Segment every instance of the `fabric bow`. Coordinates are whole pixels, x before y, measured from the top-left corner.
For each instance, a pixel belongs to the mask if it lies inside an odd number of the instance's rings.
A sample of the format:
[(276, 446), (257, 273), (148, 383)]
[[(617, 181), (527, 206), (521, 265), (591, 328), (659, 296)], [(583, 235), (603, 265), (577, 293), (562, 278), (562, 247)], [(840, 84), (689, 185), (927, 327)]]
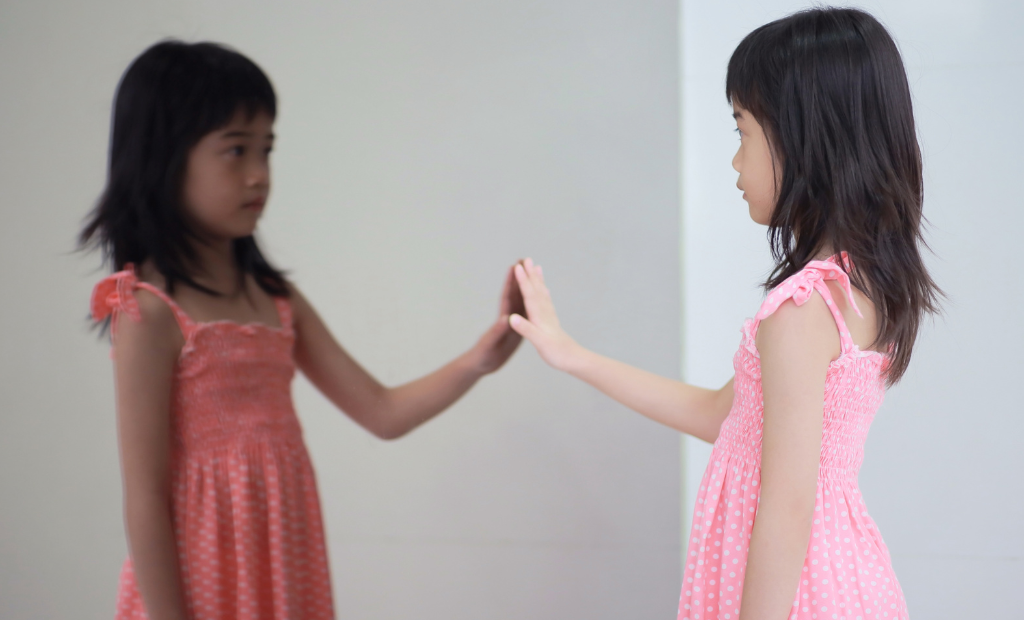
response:
[(90, 303), (90, 308), (93, 319), (98, 322), (104, 320), (116, 310), (123, 312), (136, 321), (142, 320), (138, 304), (133, 292), (137, 285), (138, 281), (132, 264), (126, 264), (124, 270), (112, 274), (97, 284), (93, 291)]
[[(819, 282), (823, 283), (827, 280), (836, 280), (844, 290), (851, 305), (858, 316), (863, 316), (857, 305), (853, 295), (851, 283), (847, 273), (832, 261), (811, 261), (805, 268), (796, 284), (792, 297), (793, 301), (799, 306), (807, 302), (815, 290), (815, 285)], [(843, 259), (847, 259), (844, 252)]]

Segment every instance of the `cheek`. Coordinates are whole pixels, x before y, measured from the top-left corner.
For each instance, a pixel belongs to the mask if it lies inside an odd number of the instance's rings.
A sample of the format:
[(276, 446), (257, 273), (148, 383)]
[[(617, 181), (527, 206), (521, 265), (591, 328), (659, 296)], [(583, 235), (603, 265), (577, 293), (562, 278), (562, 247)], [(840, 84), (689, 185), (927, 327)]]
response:
[(206, 165), (193, 167), (188, 172), (184, 188), (184, 200), (186, 207), (193, 211), (193, 214), (201, 219), (212, 217), (225, 210), (225, 206), (232, 203), (233, 187), (229, 175), (215, 165)]

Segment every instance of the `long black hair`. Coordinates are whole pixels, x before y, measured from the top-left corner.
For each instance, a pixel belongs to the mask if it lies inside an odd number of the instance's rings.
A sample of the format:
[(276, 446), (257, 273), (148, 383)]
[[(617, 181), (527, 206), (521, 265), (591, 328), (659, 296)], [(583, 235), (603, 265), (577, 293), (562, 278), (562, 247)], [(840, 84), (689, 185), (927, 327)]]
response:
[(772, 290), (824, 251), (849, 253), (851, 279), (879, 308), (879, 332), (874, 346), (890, 351), (884, 375), (891, 386), (906, 372), (923, 315), (937, 310), (941, 292), (928, 273), (922, 259), (922, 159), (916, 135), (909, 83), (897, 45), (881, 23), (864, 11), (841, 8), (818, 8), (802, 11), (758, 28), (744, 38), (729, 61), (726, 83), (727, 100), (750, 112), (764, 129), (776, 166), (782, 166), (776, 201), (769, 223), (768, 238), (776, 265), (763, 286)]
[[(79, 248), (99, 247), (115, 272), (123, 269), (129, 262), (138, 265), (149, 259), (163, 277), (169, 294), (178, 281), (212, 295), (218, 294), (194, 281), (196, 255), (193, 244), (199, 241), (198, 235), (188, 224), (181, 205), (184, 178), (189, 152), (204, 135), (226, 125), (240, 109), (251, 117), (260, 112), (276, 117), (276, 95), (268, 78), (256, 64), (239, 53), (214, 43), (186, 43), (169, 39), (151, 46), (133, 61), (124, 74), (117, 89), (113, 107), (107, 183), (100, 200), (87, 219), (79, 237)], [(233, 252), (242, 276), (250, 273), (261, 288), (273, 296), (288, 296), (285, 277), (266, 260), (252, 235), (233, 240)]]

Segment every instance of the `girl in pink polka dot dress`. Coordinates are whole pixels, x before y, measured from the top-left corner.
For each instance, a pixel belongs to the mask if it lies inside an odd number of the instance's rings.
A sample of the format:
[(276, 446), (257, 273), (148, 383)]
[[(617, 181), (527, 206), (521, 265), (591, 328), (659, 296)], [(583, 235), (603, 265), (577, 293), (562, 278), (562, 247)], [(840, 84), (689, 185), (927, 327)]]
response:
[(926, 271), (919, 250), (922, 203), (921, 163), (906, 75), (896, 45), (882, 25), (861, 10), (823, 8), (801, 12), (758, 28), (741, 42), (730, 60), (725, 87), (741, 139), (733, 164), (753, 221), (766, 226), (776, 266), (765, 284), (769, 294), (756, 315), (745, 323), (731, 381), (720, 390), (707, 390), (659, 377), (583, 349), (562, 330), (539, 266), (529, 260), (515, 269), (528, 314), (509, 318), (515, 330), (531, 341), (548, 364), (574, 375), (656, 421), (715, 444), (696, 499), (678, 613), (679, 620), (895, 620), (907, 618), (907, 607), (883, 539), (868, 513), (857, 483), (867, 433), (886, 389), (905, 373), (922, 316), (935, 311), (941, 294)]
[(253, 234), (268, 197), (276, 99), (270, 81), (250, 59), (216, 44), (167, 41), (153, 46), (135, 60), (122, 78), (115, 100), (107, 187), (81, 236), (82, 245), (99, 244), (116, 271), (96, 285), (91, 302), (92, 316), (111, 330), (129, 556), (121, 574), (116, 613), (117, 620), (325, 620), (334, 617), (325, 541), (314, 473), (292, 405), (290, 386), (297, 367), (338, 407), (380, 438), (397, 438), (444, 410), (484, 375), (500, 368), (521, 340), (508, 326), (507, 316), (523, 303), (509, 271), (498, 319), (469, 351), (430, 375), (393, 389), (382, 386), (341, 349), (305, 298), (262, 256)]

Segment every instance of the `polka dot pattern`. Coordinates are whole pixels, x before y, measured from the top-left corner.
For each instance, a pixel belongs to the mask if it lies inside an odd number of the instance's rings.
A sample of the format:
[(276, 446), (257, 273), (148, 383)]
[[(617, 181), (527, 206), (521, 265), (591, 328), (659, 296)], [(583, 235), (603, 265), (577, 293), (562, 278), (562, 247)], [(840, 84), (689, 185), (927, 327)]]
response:
[[(138, 319), (134, 290), (142, 287), (163, 299), (173, 309), (186, 341), (174, 373), (171, 414), (172, 456), (172, 514), (186, 602), (191, 618), (198, 620), (332, 619), (334, 613), (319, 501), (313, 470), (291, 400), (294, 336), (289, 301), (276, 299), (282, 327), (221, 321), (196, 324), (163, 291), (137, 280), (131, 266), (97, 284), (92, 303), (94, 317), (123, 314)], [(137, 588), (131, 559), (122, 568), (115, 617), (119, 620), (141, 620), (148, 617)]]
[(794, 620), (905, 620), (908, 616), (903, 594), (892, 570), (889, 553), (867, 510), (856, 480), (863, 458), (863, 448), (870, 425), (884, 395), (884, 355), (857, 349), (824, 281), (838, 280), (854, 305), (848, 277), (834, 260), (815, 261), (771, 292), (755, 317), (744, 324), (741, 345), (734, 358), (735, 379), (733, 408), (722, 426), (698, 492), (686, 558), (678, 618), (682, 620), (736, 620), (739, 616), (747, 554), (760, 496), (761, 437), (763, 421), (760, 360), (755, 344), (756, 327), (790, 298), (802, 306), (816, 290), (831, 309), (840, 331), (841, 355), (828, 369), (825, 392), (822, 444), (812, 532), (789, 619)]

